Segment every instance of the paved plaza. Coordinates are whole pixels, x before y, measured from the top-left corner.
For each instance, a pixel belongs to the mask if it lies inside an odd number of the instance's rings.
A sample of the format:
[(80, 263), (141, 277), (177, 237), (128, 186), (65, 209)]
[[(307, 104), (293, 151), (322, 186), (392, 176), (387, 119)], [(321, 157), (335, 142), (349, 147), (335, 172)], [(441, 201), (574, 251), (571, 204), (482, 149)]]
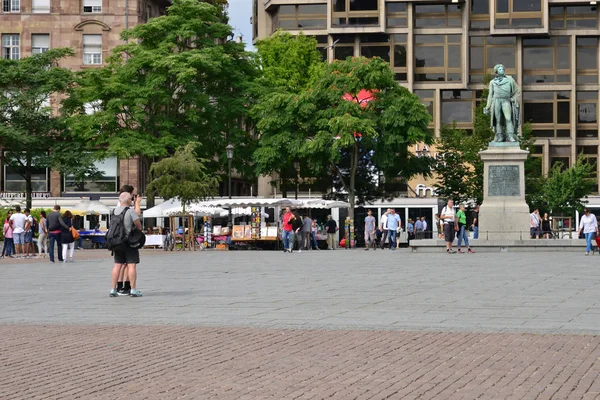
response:
[(319, 399), (323, 398), (356, 399), (476, 399), (598, 399), (600, 390), (600, 257), (577, 253), (413, 254), (407, 250), (366, 252), (361, 250), (313, 251), (291, 254), (263, 251), (211, 252), (183, 252), (143, 251), (138, 284), (144, 298), (108, 298), (111, 263), (108, 253), (97, 251), (76, 252), (76, 264), (50, 264), (45, 260), (0, 261), (0, 399), (62, 398)]

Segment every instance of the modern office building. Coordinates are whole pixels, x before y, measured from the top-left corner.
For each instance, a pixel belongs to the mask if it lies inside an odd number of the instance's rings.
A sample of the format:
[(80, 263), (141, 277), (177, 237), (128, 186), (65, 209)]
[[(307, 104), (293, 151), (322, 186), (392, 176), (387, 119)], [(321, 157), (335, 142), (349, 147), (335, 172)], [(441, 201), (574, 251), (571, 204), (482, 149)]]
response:
[[(542, 158), (542, 168), (545, 173), (558, 161), (571, 166), (581, 152), (595, 164), (600, 154), (598, 107), (600, 82), (598, 42), (600, 35), (599, 13), (595, 1), (571, 0), (414, 0), (396, 1), (374, 0), (253, 0), (253, 32), (255, 40), (266, 37), (278, 29), (314, 36), (325, 59), (331, 61), (352, 56), (380, 57), (389, 62), (398, 82), (418, 95), (433, 117), (431, 127), (438, 136), (441, 125), (454, 122), (467, 131), (473, 129), (474, 111), (481, 98), (485, 73), (492, 73), (495, 65), (501, 62), (522, 88), (521, 103), (521, 120), (530, 122), (536, 141), (535, 155)], [(413, 192), (428, 193), (430, 182), (417, 180), (410, 182)], [(435, 149), (413, 149), (425, 155), (433, 155)]]

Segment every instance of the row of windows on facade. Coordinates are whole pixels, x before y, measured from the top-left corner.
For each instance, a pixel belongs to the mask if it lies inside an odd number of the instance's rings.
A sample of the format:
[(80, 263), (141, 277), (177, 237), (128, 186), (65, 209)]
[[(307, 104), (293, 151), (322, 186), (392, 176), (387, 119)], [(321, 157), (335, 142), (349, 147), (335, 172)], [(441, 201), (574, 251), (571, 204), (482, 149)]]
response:
[[(281, 5), (271, 13), (273, 31), (280, 29), (301, 29), (306, 30), (327, 29), (327, 3), (315, 4)], [(495, 29), (510, 28), (543, 28), (543, 16), (541, 0), (498, 0), (496, 4)], [(379, 0), (333, 0), (331, 27), (356, 26), (379, 26)], [(414, 27), (434, 29), (462, 28), (464, 5), (456, 4), (414, 4)], [(588, 5), (577, 5), (571, 6), (558, 5), (549, 7), (550, 29), (597, 29), (597, 7)], [(471, 4), (470, 21), (470, 30), (490, 30), (489, 0), (473, 0)], [(387, 28), (408, 28), (408, 3), (394, 3), (385, 3), (385, 20)]]
[[(507, 74), (517, 75), (518, 57), (518, 41), (522, 41), (522, 56), (523, 84), (545, 84), (549, 83), (566, 84), (598, 84), (598, 37), (575, 37), (576, 57), (573, 61), (571, 56), (572, 36), (560, 36), (537, 38), (470, 36), (469, 41), (470, 64), (468, 70), (469, 83), (483, 83), (485, 74), (493, 72), (493, 67), (501, 63), (505, 65)], [(328, 59), (328, 52), (331, 47), (333, 59), (342, 60), (352, 56), (379, 57), (390, 63), (398, 81), (407, 81), (407, 34), (351, 34), (349, 35), (332, 35), (331, 41), (336, 45), (328, 46), (329, 39), (327, 35), (314, 36), (324, 59)], [(462, 62), (463, 40), (462, 35), (425, 35), (415, 34), (413, 50), (414, 58), (414, 81), (419, 82), (461, 82), (463, 78), (463, 67)], [(571, 82), (571, 72), (574, 65), (576, 69), (577, 81)]]
[[(575, 137), (582, 139), (598, 139), (599, 135), (598, 124), (598, 91), (524, 91), (522, 96), (523, 106), (523, 120), (531, 124), (533, 136), (540, 138), (572, 138), (572, 124), (574, 121), (576, 128)], [(464, 129), (468, 131), (472, 131), (477, 108), (487, 101), (483, 96), (483, 90), (442, 90), (440, 94), (441, 108), (441, 124), (456, 124), (457, 128)], [(436, 118), (436, 95), (435, 90), (415, 90), (414, 92), (420, 99), (434, 119)], [(571, 107), (572, 102), (575, 102), (576, 113), (572, 116)]]
[[(102, 63), (102, 35), (92, 34), (84, 34), (82, 37), (83, 65), (98, 65)], [(21, 38), (19, 34), (2, 34), (2, 58), (7, 59), (18, 60), (21, 56)], [(50, 34), (31, 34), (31, 54), (40, 54), (46, 52), (50, 47)]]
[[(116, 157), (110, 157), (104, 160), (95, 162), (94, 165), (96, 171), (94, 174), (83, 179), (79, 179), (72, 175), (67, 175), (63, 177), (63, 192), (91, 192), (96, 193), (101, 192), (114, 193), (118, 191), (118, 161)], [(25, 192), (25, 179), (14, 169), (5, 165), (3, 169), (4, 177), (2, 190), (8, 192)], [(50, 170), (45, 168), (34, 168), (32, 175), (32, 187), (34, 192), (49, 192)]]
[[(102, 13), (102, 0), (82, 0), (82, 11), (85, 13)], [(50, 13), (51, 0), (31, 0), (31, 7), (32, 13)], [(21, 12), (21, 0), (2, 0), (2, 12), (7, 13), (17, 13)]]

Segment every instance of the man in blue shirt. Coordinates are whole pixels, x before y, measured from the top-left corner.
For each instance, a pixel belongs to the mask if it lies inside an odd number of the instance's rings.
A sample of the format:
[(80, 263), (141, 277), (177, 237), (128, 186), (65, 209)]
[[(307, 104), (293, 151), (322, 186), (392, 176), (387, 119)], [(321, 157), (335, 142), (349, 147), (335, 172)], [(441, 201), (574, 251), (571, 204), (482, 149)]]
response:
[(414, 227), (415, 231), (416, 239), (420, 239), (422, 238), (422, 234), (423, 226), (422, 222), (419, 217), (417, 217), (415, 222)]
[(401, 226), (401, 221), (400, 216), (396, 213), (394, 209), (392, 209), (388, 216), (387, 222), (388, 230), (388, 235), (390, 242), (390, 249), (395, 251), (396, 247), (396, 241), (397, 231)]

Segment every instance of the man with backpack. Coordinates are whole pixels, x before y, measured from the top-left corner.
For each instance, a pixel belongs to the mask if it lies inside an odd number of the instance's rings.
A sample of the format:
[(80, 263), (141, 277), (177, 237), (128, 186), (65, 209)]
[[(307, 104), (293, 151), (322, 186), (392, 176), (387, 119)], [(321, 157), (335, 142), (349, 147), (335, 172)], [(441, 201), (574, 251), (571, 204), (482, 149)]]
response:
[(110, 297), (114, 297), (118, 296), (117, 289), (117, 283), (121, 270), (122, 264), (127, 264), (127, 271), (129, 280), (131, 285), (130, 296), (135, 297), (141, 297), (142, 293), (136, 288), (136, 284), (137, 274), (136, 267), (139, 262), (139, 249), (131, 246), (129, 242), (130, 233), (136, 228), (141, 231), (142, 227), (138, 213), (132, 206), (132, 198), (131, 194), (127, 192), (122, 192), (119, 197), (119, 205), (114, 209), (106, 239), (107, 245), (114, 255), (114, 265), (112, 273)]

